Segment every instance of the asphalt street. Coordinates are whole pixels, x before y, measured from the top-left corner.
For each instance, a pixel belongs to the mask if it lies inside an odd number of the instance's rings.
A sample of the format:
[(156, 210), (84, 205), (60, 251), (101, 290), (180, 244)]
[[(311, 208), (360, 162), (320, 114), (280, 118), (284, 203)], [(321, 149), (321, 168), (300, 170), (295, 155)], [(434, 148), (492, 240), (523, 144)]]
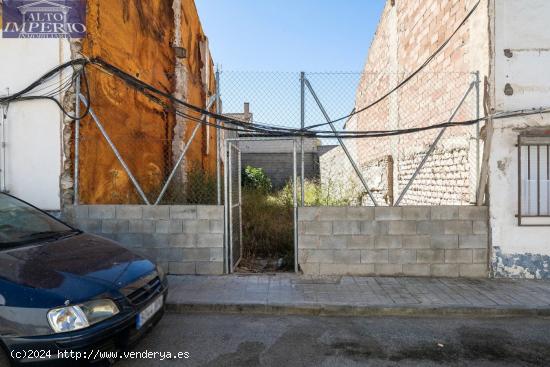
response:
[(465, 318), (440, 318), (373, 317), (369, 318), (239, 315), (193, 314), (186, 315), (169, 313), (133, 350), (137, 352), (188, 352), (188, 358), (166, 360), (154, 359), (134, 359), (121, 361), (115, 366), (227, 366), (243, 367), (252, 366), (498, 366), (550, 366), (550, 319), (536, 318), (495, 318), (487, 319)]

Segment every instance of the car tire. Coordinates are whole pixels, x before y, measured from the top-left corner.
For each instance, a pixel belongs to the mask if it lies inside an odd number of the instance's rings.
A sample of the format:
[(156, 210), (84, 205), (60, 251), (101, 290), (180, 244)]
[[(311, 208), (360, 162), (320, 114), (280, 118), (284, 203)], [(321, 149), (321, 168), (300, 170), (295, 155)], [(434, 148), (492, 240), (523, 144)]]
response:
[(0, 346), (0, 367), (8, 367), (12, 366), (12, 364), (9, 358), (4, 349)]

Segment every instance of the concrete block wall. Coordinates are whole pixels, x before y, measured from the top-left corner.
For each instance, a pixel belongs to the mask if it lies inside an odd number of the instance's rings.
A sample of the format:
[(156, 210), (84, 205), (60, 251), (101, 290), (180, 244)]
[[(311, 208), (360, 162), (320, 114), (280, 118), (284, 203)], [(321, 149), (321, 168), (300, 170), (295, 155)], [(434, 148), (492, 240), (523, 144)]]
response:
[(63, 217), (66, 221), (87, 232), (99, 235), (117, 241), (128, 248), (142, 254), (155, 261), (160, 265), (170, 274), (223, 274), (223, 259), (224, 225), (223, 206), (204, 206), (200, 205), (170, 206), (110, 205), (81, 205), (66, 207), (63, 212)]
[(364, 275), (462, 277), (483, 278), (488, 276), (488, 212), (486, 207), (460, 206), (422, 206), (416, 207), (299, 207), (298, 222), (299, 227), (298, 254), (300, 266), (305, 275)]

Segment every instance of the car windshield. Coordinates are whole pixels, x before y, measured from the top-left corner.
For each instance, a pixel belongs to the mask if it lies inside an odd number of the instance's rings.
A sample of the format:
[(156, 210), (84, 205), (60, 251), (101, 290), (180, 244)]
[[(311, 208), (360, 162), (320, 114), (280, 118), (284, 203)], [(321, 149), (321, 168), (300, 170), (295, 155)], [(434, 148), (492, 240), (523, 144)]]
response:
[(51, 238), (56, 238), (67, 235), (76, 231), (71, 228), (29, 205), (5, 194), (0, 194), (0, 248), (12, 247), (19, 244), (24, 244)]

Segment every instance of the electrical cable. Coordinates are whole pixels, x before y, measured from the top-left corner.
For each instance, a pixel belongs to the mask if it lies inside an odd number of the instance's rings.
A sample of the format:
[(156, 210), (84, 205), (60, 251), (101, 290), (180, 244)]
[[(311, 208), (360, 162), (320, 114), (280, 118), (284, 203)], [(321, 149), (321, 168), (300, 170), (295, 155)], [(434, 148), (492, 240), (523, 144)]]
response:
[(363, 107), (347, 115), (328, 122), (309, 126), (305, 129), (314, 129), (314, 128), (327, 125), (348, 119), (353, 116), (363, 112), (373, 107), (383, 101), (406, 84), (422, 71), (448, 44), (465, 24), (479, 6), (480, 1), (478, 1), (450, 36), (439, 46), (437, 50), (426, 59), (422, 65), (402, 81), (389, 91), (374, 101)]

